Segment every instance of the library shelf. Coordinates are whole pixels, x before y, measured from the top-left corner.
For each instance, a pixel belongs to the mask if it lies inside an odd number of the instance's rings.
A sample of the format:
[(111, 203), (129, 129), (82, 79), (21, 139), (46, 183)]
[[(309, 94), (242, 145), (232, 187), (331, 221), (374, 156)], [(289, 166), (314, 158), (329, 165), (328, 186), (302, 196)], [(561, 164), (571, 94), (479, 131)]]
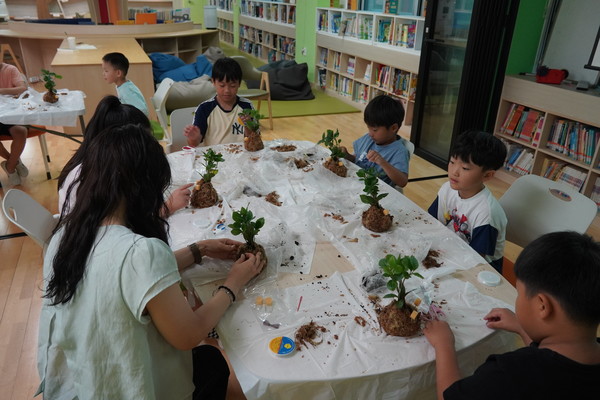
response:
[(232, 45), (234, 44), (234, 20), (232, 11), (228, 10), (217, 9), (217, 28), (219, 32), (219, 40)]
[(388, 94), (401, 100), (406, 110), (405, 125), (411, 125), (420, 56), (420, 47), (425, 18), (417, 16), (384, 14), (375, 12), (357, 11), (335, 8), (317, 8), (316, 18), (317, 38), (316, 82), (330, 94), (360, 108), (364, 108), (371, 99), (380, 94)]
[[(581, 92), (575, 89), (575, 85), (569, 84), (553, 85), (536, 83), (534, 77), (522, 76), (506, 76), (494, 130), (494, 134), (505, 142), (509, 150), (506, 165), (526, 163), (515, 170), (507, 171), (506, 167), (497, 172), (496, 176), (505, 181), (510, 183), (520, 175), (530, 173), (562, 181), (596, 201), (600, 206), (600, 116), (597, 111), (600, 107), (600, 94), (596, 91)], [(519, 151), (530, 154), (518, 162)]]

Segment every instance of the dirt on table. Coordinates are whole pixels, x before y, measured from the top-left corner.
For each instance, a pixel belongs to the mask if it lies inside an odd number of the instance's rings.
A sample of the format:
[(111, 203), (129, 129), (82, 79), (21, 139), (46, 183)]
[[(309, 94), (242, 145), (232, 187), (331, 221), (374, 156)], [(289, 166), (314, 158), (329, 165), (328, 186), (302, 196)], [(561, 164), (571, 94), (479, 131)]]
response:
[(427, 255), (423, 261), (422, 263), (425, 268), (427, 269), (432, 268), (436, 268), (440, 267), (442, 263), (441, 264), (438, 260), (439, 255), (440, 257), (439, 251), (435, 250), (429, 250)]
[(273, 191), (266, 195), (265, 198), (266, 201), (277, 206), (281, 206), (282, 204), (279, 200), (279, 193), (278, 195), (276, 191)]
[(271, 147), (271, 149), (279, 152), (287, 152), (296, 150), (296, 146), (294, 145), (289, 144), (287, 145), (281, 145), (273, 147)]
[(301, 169), (306, 167), (310, 165), (309, 164), (306, 160), (297, 158), (294, 158), (294, 163), (296, 167), (296, 168)]
[(302, 346), (308, 347), (308, 343), (315, 347), (323, 342), (322, 334), (328, 330), (326, 328), (317, 324), (313, 321), (300, 327), (299, 327), (295, 334), (295, 341), (298, 351), (300, 351)]

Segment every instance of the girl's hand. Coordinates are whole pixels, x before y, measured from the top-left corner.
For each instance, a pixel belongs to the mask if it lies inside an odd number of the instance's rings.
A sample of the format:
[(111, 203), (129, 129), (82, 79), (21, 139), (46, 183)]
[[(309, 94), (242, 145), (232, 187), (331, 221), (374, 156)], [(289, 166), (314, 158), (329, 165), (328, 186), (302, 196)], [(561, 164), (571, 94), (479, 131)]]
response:
[(173, 214), (176, 211), (187, 206), (189, 202), (191, 194), (190, 188), (194, 183), (190, 183), (179, 187), (173, 191), (169, 197), (166, 202), (167, 207), (169, 211), (169, 215)]
[(224, 285), (235, 291), (236, 295), (245, 284), (261, 272), (265, 265), (265, 261), (261, 259), (261, 254), (259, 253), (255, 255), (251, 253), (245, 253), (234, 263)]
[(244, 243), (225, 238), (220, 239), (214, 239), (204, 240), (199, 242), (199, 246), (203, 254), (204, 255), (212, 258), (219, 259), (226, 259), (237, 260), (237, 254), (239, 247)]

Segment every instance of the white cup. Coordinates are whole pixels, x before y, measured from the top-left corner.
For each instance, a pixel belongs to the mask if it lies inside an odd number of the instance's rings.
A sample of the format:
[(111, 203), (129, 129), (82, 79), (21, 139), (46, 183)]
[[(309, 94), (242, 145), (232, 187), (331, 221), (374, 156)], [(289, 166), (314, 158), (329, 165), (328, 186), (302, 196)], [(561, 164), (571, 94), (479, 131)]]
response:
[(74, 37), (67, 37), (68, 48), (73, 50), (76, 49), (76, 38)]

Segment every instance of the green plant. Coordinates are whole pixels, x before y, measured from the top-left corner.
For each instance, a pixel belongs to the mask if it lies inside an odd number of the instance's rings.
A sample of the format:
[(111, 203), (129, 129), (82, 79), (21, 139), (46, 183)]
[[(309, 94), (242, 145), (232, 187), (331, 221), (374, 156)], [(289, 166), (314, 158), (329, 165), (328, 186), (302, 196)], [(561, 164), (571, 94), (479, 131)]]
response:
[(372, 167), (367, 169), (360, 169), (357, 173), (360, 181), (364, 182), (364, 190), (365, 194), (360, 196), (361, 201), (364, 203), (381, 208), (379, 201), (384, 198), (389, 194), (387, 193), (379, 194), (378, 179), (377, 179), (379, 175), (376, 169)]
[(62, 79), (62, 76), (44, 69), (42, 69), (42, 76), (44, 83), (45, 88), (49, 91), (48, 92), (56, 93), (56, 89), (55, 88), (56, 84), (54, 80), (55, 79)]
[(408, 293), (406, 292), (405, 281), (413, 276), (423, 279), (423, 276), (416, 272), (415, 271), (419, 265), (417, 259), (413, 256), (403, 256), (399, 255), (396, 257), (390, 254), (389, 254), (384, 258), (379, 260), (379, 265), (383, 271), (383, 276), (389, 278), (387, 284), (387, 288), (393, 292), (384, 296), (384, 298), (394, 298), (398, 308), (403, 308), (405, 304), (405, 297)]
[(254, 248), (255, 244), (254, 239), (260, 230), (264, 225), (265, 221), (263, 217), (259, 218), (254, 222), (252, 222), (255, 217), (249, 209), (242, 207), (240, 211), (234, 211), (232, 215), (234, 222), (229, 226), (233, 235), (237, 235), (241, 234), (248, 245)]
[(202, 176), (203, 181), (207, 183), (211, 182), (212, 179), (218, 172), (217, 166), (219, 162), (223, 162), (224, 161), (223, 157), (221, 153), (217, 153), (212, 149), (208, 149), (203, 155), (204, 161), (202, 164), (205, 168), (205, 172)]
[(254, 109), (245, 109), (237, 115), (241, 117), (250, 117), (245, 121), (244, 125), (254, 132), (257, 132), (260, 126), (260, 120), (265, 117), (256, 110)]
[(322, 139), (316, 144), (324, 144), (331, 152), (331, 156), (333, 160), (337, 160), (340, 158), (344, 158), (344, 153), (340, 145), (341, 141), (339, 138), (339, 130), (334, 131), (329, 129), (322, 134)]

